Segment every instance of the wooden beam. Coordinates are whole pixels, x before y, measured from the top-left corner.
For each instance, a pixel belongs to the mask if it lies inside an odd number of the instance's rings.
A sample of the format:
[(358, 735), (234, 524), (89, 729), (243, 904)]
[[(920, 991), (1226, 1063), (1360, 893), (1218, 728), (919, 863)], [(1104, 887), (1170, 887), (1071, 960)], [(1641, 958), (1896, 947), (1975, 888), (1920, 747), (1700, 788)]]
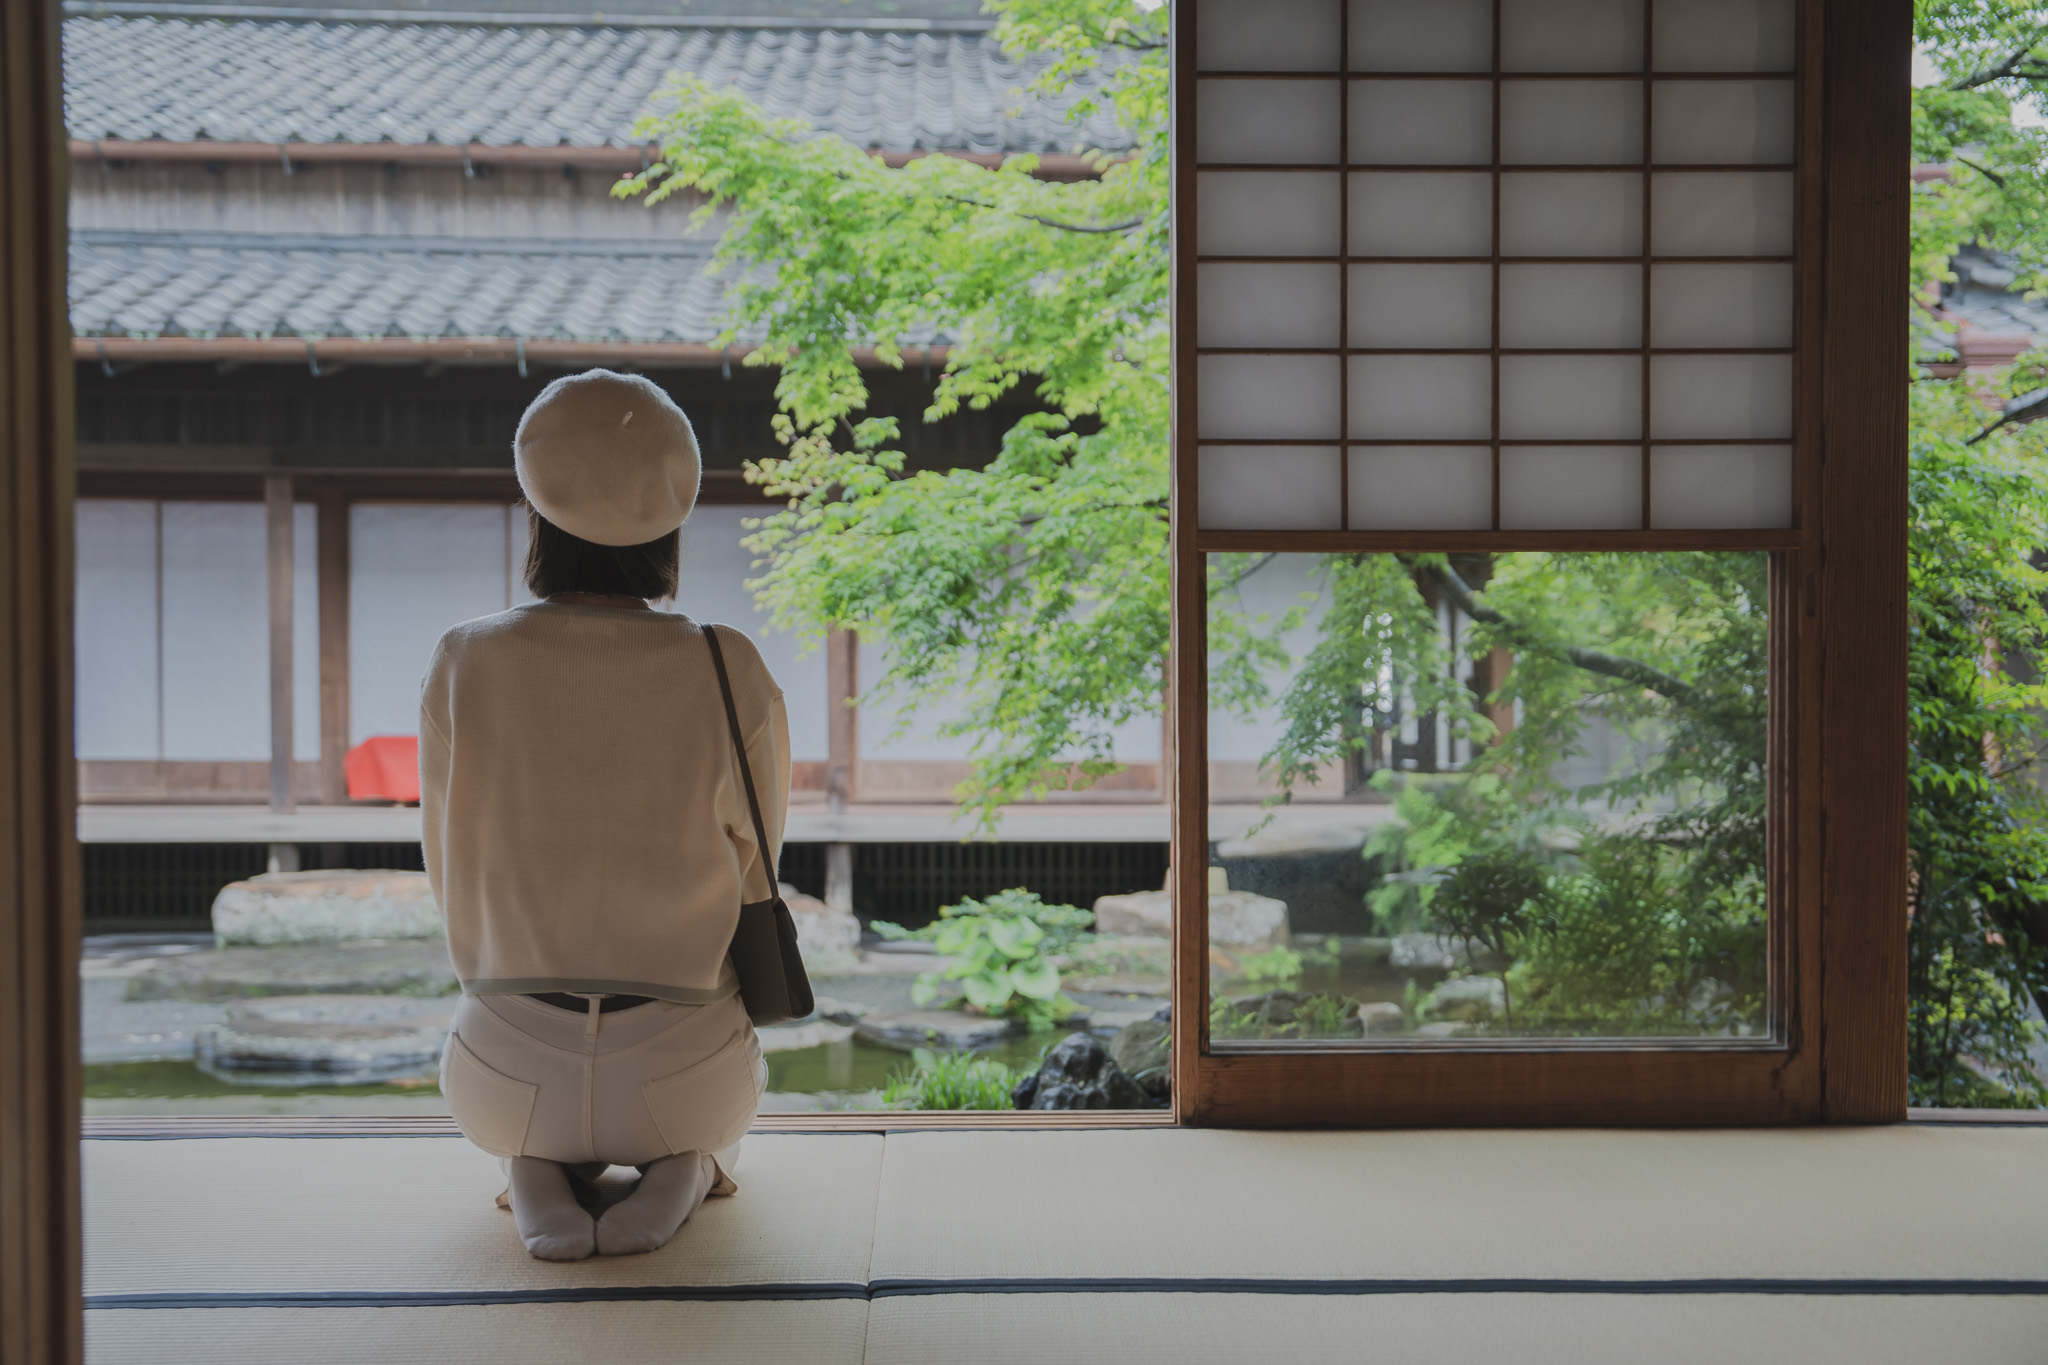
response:
[(338, 490), (326, 487), (318, 494), (318, 565), (320, 721), (320, 798), (323, 804), (339, 805), (348, 803), (344, 766), (349, 740), (350, 697), (349, 684), (350, 651), (349, 620), (350, 550), (350, 503)]
[(83, 1358), (78, 1146), (80, 1094), (77, 949), (81, 932), (79, 866), (74, 834), (71, 580), (73, 571), (73, 368), (65, 351), (66, 176), (61, 114), (60, 12), (53, 0), (0, 4), (0, 1365), (69, 1365)]
[(1822, 345), (1820, 538), (1817, 592), (1820, 639), (1821, 979), (1819, 1010), (1824, 1118), (1832, 1122), (1889, 1122), (1906, 1118), (1907, 683), (1906, 558), (1907, 310), (1900, 299), (1907, 280), (1912, 8), (1907, 0), (1830, 0), (1821, 34), (1825, 90), (1825, 328)]
[(275, 812), (290, 812), (296, 805), (291, 769), (293, 748), (294, 508), (293, 484), (290, 475), (270, 475), (265, 478), (266, 526), (266, 577), (268, 610), (270, 747), (270, 807)]
[(857, 799), (858, 761), (858, 710), (854, 703), (859, 694), (858, 669), (858, 636), (850, 630), (833, 631), (826, 644), (828, 705), (828, 760), (826, 788), (832, 810), (840, 811)]

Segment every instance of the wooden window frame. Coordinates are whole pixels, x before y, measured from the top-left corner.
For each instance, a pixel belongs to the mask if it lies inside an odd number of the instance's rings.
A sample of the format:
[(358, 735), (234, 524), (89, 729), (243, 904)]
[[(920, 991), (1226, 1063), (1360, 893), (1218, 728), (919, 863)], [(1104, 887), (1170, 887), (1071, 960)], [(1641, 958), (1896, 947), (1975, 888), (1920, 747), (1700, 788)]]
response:
[[(1903, 0), (1798, 0), (1794, 530), (1726, 532), (1267, 532), (1198, 530), (1190, 513), (1197, 493), (1196, 365), (1195, 58), (1199, 0), (1180, 0), (1173, 35), (1174, 391), (1172, 572), (1175, 922), (1174, 1093), (1180, 1122), (1215, 1126), (1714, 1125), (1900, 1121), (1906, 1117), (1905, 400), (1907, 226), (1910, 10)], [(1655, 548), (1771, 551), (1771, 971), (1775, 1044), (1722, 1047), (1632, 1040), (1625, 1044), (1405, 1046), (1212, 1051), (1208, 1040), (1206, 556), (1212, 552), (1625, 551)], [(1649, 430), (1644, 430), (1647, 513)]]

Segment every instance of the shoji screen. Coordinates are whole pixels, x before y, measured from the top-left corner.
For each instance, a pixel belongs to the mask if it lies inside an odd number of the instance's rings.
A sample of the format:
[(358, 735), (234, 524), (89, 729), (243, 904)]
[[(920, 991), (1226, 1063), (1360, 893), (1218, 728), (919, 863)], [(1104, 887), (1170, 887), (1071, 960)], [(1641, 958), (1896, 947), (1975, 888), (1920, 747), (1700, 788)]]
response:
[(1565, 532), (1768, 530), (1794, 526), (1795, 225), (1799, 103), (1792, 0), (1197, 0), (1179, 12), (1194, 23), (1192, 72), (1183, 60), (1178, 98), (1180, 196), (1181, 383), (1193, 382), (1194, 469), (1182, 468), (1182, 504), (1202, 531)]

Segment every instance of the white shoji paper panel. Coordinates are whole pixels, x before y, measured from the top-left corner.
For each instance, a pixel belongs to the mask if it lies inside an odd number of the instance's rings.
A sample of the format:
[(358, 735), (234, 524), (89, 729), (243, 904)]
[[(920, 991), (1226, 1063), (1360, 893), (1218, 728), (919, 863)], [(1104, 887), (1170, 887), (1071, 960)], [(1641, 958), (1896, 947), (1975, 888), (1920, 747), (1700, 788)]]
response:
[(1793, 248), (1793, 175), (1789, 172), (1673, 173), (1652, 175), (1652, 253), (1661, 256), (1702, 255), (1790, 255)]
[(1485, 264), (1376, 264), (1352, 266), (1349, 273), (1349, 317), (1350, 345), (1369, 348), (1487, 349), (1492, 341), (1493, 268)]
[(1500, 361), (1501, 437), (1526, 440), (1633, 439), (1642, 435), (1642, 370), (1639, 356), (1531, 356), (1503, 356)]
[(1793, 451), (1789, 445), (1729, 446), (1653, 446), (1651, 452), (1651, 525), (1660, 529), (1714, 529), (1789, 528), (1792, 524)]
[(1206, 356), (1198, 358), (1197, 426), (1204, 437), (1239, 439), (1334, 439), (1340, 435), (1340, 360), (1334, 356)]
[(1662, 348), (1789, 348), (1793, 338), (1793, 267), (1788, 263), (1659, 265), (1652, 268), (1651, 345)]
[(1355, 438), (1403, 440), (1422, 439), (1485, 439), (1491, 435), (1491, 366), (1488, 356), (1391, 355), (1387, 356), (1353, 356), (1349, 361), (1349, 434)]
[(1787, 72), (1793, 69), (1795, 50), (1795, 17), (1793, 0), (1655, 0), (1652, 41), (1654, 67), (1661, 72)]
[(1349, 68), (1353, 71), (1456, 73), (1490, 71), (1492, 58), (1493, 0), (1486, 0), (1351, 0)]
[(1486, 81), (1369, 81), (1350, 83), (1348, 154), (1353, 164), (1418, 165), (1488, 165), (1492, 159), (1492, 84)]
[(1794, 85), (1789, 79), (1754, 81), (1659, 81), (1653, 88), (1652, 107), (1654, 161), (1664, 165), (1709, 164), (1790, 164), (1794, 155)]
[(1793, 364), (1789, 355), (1662, 355), (1651, 359), (1651, 437), (1669, 440), (1735, 438), (1786, 440), (1792, 436)]
[(1623, 264), (1523, 264), (1502, 266), (1500, 280), (1501, 345), (1510, 348), (1619, 348), (1640, 346), (1642, 323), (1642, 271), (1639, 266)]
[(118, 759), (154, 760), (161, 757), (160, 702), (158, 502), (83, 498), (76, 502), (74, 527), (76, 564), (74, 612), (76, 757), (85, 760)]
[(1278, 530), (1336, 529), (1340, 524), (1341, 500), (1340, 449), (1336, 447), (1248, 446), (1204, 446), (1199, 453), (1199, 526), (1205, 529)]
[(1641, 527), (1641, 450), (1633, 446), (1521, 447), (1505, 446), (1500, 459), (1500, 509), (1502, 529), (1543, 530), (1611, 530)]
[(1492, 453), (1486, 446), (1356, 447), (1350, 453), (1349, 488), (1350, 525), (1359, 530), (1473, 530), (1490, 528), (1492, 515)]
[(1580, 81), (1508, 81), (1501, 82), (1502, 163), (1510, 165), (1579, 165), (1640, 163), (1643, 156), (1643, 82), (1622, 80)]
[(1641, 253), (1643, 176), (1635, 173), (1522, 172), (1501, 175), (1501, 254), (1511, 256), (1617, 256)]
[(1206, 255), (1336, 255), (1341, 253), (1341, 180), (1337, 173), (1287, 172), (1202, 172), (1197, 176), (1196, 241), (1199, 252)]
[(1492, 251), (1492, 178), (1489, 174), (1449, 172), (1379, 173), (1361, 172), (1350, 175), (1349, 198), (1350, 252), (1355, 255), (1418, 256), (1487, 256)]
[(1197, 268), (1198, 345), (1220, 347), (1336, 348), (1340, 343), (1341, 268), (1335, 264), (1207, 263)]
[(1203, 70), (1284, 71), (1335, 71), (1340, 45), (1340, 0), (1204, 0), (1197, 29), (1197, 65)]
[(1334, 163), (1339, 160), (1341, 103), (1341, 84), (1335, 80), (1204, 79), (1196, 82), (1197, 157), (1204, 163), (1280, 164)]
[(1625, 72), (1641, 70), (1644, 52), (1643, 0), (1501, 0), (1501, 70), (1506, 71), (1608, 71)]

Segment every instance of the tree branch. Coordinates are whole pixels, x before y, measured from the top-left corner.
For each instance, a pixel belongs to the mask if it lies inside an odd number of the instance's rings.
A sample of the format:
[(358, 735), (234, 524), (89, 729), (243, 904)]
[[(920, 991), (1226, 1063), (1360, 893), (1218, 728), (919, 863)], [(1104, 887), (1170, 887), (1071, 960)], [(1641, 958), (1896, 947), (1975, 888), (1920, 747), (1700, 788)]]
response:
[[(1096, 225), (1071, 223), (1032, 213), (1007, 210), (1026, 220), (1062, 231), (1086, 234), (1101, 234), (1126, 232), (1143, 225), (1147, 219), (1140, 216), (1110, 224)], [(941, 197), (950, 202), (990, 211), (1003, 211), (1002, 206), (964, 196), (948, 194)]]
[(1429, 576), (1469, 618), (1498, 628), (1526, 649), (1559, 657), (1586, 671), (1619, 679), (1679, 702), (1690, 702), (1698, 696), (1695, 687), (1649, 664), (1610, 653), (1571, 645), (1560, 646), (1538, 638), (1494, 609), (1480, 603), (1470, 588), (1447, 563), (1420, 565), (1405, 560)]
[(2012, 54), (1995, 66), (1981, 70), (1950, 85), (1948, 89), (1954, 92), (1963, 92), (2018, 75), (2029, 74), (2022, 71), (2022, 66), (2033, 54), (2033, 47), (2047, 30), (2037, 27)]

